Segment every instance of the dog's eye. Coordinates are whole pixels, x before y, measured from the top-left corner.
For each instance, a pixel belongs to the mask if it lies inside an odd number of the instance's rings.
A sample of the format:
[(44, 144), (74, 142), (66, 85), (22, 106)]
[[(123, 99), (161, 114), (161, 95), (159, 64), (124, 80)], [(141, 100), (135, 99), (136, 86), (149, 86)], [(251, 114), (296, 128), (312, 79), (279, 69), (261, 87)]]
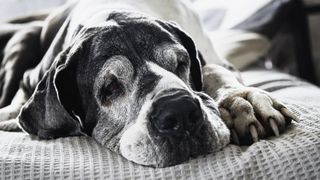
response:
[(178, 51), (175, 52), (177, 62), (176, 71), (178, 73), (183, 73), (187, 71), (189, 67), (189, 56), (187, 52), (182, 50)]
[(176, 70), (179, 74), (180, 73), (186, 71), (188, 67), (188, 63), (183, 61), (182, 61), (178, 62), (178, 64)]
[(104, 85), (102, 87), (100, 93), (102, 103), (107, 105), (108, 104), (113, 100), (118, 97), (124, 93), (124, 88), (120, 81), (114, 76), (111, 76), (106, 80)]

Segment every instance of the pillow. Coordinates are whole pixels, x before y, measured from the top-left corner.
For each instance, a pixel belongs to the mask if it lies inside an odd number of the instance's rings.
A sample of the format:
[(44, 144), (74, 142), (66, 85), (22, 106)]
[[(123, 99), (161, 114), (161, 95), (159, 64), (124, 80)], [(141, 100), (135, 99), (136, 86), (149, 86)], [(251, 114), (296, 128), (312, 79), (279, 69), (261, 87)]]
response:
[(225, 30), (223, 31), (210, 31), (209, 35), (218, 54), (222, 58), (226, 59), (233, 64), (237, 68), (241, 70), (245, 68), (257, 60), (262, 56), (266, 54), (270, 47), (271, 42), (265, 37), (256, 33), (246, 31), (236, 30)]

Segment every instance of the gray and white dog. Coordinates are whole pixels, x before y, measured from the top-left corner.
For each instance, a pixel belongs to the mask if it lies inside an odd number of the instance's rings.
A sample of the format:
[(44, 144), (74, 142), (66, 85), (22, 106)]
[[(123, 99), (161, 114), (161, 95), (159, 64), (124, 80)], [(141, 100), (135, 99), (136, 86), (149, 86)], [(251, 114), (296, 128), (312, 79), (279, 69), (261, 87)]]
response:
[(180, 163), (192, 157), (217, 151), (227, 145), (230, 141), (239, 144), (250, 144), (262, 138), (282, 133), (295, 117), (285, 106), (273, 98), (268, 93), (261, 90), (244, 86), (239, 79), (236, 71), (224, 60), (217, 56), (209, 39), (206, 35), (196, 14), (184, 2), (165, 0), (84, 0), (69, 2), (64, 6), (51, 12), (18, 18), (3, 24), (0, 28), (1, 67), (0, 72), (0, 129), (9, 131), (21, 129), (30, 134), (46, 139), (70, 136), (89, 135), (102, 145), (120, 154), (129, 160), (144, 165), (163, 167)]

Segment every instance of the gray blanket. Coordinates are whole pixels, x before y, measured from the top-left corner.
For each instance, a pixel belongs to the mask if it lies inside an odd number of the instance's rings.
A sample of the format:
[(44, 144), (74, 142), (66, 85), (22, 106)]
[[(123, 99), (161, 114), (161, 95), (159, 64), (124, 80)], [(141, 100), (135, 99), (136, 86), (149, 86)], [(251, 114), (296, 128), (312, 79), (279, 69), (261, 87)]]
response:
[(41, 140), (23, 133), (0, 132), (0, 179), (7, 179), (129, 179), (252, 179), (320, 179), (320, 90), (316, 87), (300, 81), (287, 75), (265, 71), (250, 71), (243, 74), (247, 83), (271, 91), (273, 95), (284, 101), (288, 106), (301, 120), (300, 124), (294, 123), (289, 130), (279, 137), (274, 137), (260, 141), (248, 147), (242, 146), (229, 145), (218, 153), (196, 158), (182, 164), (171, 167), (159, 169), (141, 166), (128, 161), (120, 156), (102, 147), (89, 137), (70, 137), (47, 141)]

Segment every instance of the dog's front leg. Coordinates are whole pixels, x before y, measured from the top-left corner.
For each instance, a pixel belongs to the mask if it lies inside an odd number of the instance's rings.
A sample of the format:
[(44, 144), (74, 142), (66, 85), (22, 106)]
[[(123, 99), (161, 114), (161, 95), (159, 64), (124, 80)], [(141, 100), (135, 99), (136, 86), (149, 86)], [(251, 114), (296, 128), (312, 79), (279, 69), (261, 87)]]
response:
[(17, 117), (19, 114), (22, 107), (26, 102), (29, 98), (26, 92), (21, 88), (17, 91), (17, 92), (12, 101), (11, 104), (5, 107), (0, 109), (0, 130), (9, 131), (21, 131), (21, 129), (19, 126), (18, 122)]
[(250, 144), (268, 136), (273, 135), (277, 136), (285, 130), (291, 122), (291, 120), (297, 120), (293, 114), (281, 103), (275, 99), (267, 92), (256, 88), (244, 86), (236, 76), (234, 73), (221, 66), (209, 64), (203, 67), (204, 91), (218, 102), (219, 109), (221, 116), (225, 123), (231, 131), (231, 142), (238, 144)]

